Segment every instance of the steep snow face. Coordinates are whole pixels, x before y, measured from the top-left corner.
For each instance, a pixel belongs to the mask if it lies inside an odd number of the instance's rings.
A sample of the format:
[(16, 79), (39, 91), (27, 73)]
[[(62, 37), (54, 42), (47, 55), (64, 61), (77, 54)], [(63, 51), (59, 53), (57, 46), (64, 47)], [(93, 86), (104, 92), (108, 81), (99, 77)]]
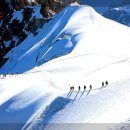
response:
[(120, 60), (129, 58), (130, 54), (129, 49), (130, 45), (129, 38), (130, 33), (130, 29), (124, 26), (104, 18), (95, 12), (92, 8), (84, 6), (72, 6), (65, 8), (62, 12), (57, 15), (41, 29), (39, 31), (38, 35), (34, 36), (31, 33), (26, 40), (17, 47), (13, 49), (4, 57), (9, 59), (8, 60), (5, 65), (1, 68), (0, 73), (22, 73), (35, 67), (45, 63), (46, 62), (53, 59), (70, 53), (69, 57), (73, 57), (79, 55), (86, 55), (90, 54), (92, 55), (96, 54), (101, 55), (105, 55), (112, 58), (110, 59), (114, 59)]
[[(28, 37), (25, 41), (6, 55), (9, 60), (1, 70), (1, 73), (26, 73), (19, 75), (8, 75), (0, 79), (0, 123), (3, 123), (3, 128), (23, 129), (53, 129), (57, 129), (58, 126), (52, 123), (119, 123), (128, 119), (130, 114), (130, 94), (129, 96), (130, 88), (129, 86), (130, 82), (130, 54), (129, 50), (130, 46), (130, 42), (129, 38), (130, 34), (130, 30), (128, 27), (107, 19), (101, 16), (88, 6), (71, 6), (66, 8), (60, 13), (54, 17), (41, 29), (39, 29), (39, 33), (35, 36), (31, 34)], [(72, 94), (68, 95), (70, 86), (74, 86), (75, 90)], [(102, 85), (107, 79), (109, 85), (101, 89)], [(10, 124), (6, 126), (6, 123), (14, 123), (14, 126), (10, 127)], [(83, 86), (87, 85), (86, 91), (82, 93), (84, 91)], [(76, 128), (71, 125), (67, 130)], [(80, 92), (77, 92), (79, 84), (81, 88)], [(91, 83), (93, 91), (89, 91)]]

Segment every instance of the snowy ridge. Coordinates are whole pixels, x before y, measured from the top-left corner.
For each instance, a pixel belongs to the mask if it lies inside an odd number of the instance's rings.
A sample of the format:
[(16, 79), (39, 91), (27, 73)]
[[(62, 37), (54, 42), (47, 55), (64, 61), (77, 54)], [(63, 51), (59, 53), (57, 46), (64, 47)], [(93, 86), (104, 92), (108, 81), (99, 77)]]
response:
[[(21, 73), (31, 69), (32, 68), (38, 65), (40, 65), (48, 61), (58, 57), (61, 56), (65, 55), (69, 53), (74, 49), (73, 53), (75, 56), (77, 52), (78, 55), (87, 54), (92, 54), (94, 53), (101, 54), (105, 53), (107, 56), (110, 53), (111, 56), (119, 58), (123, 57), (124, 58), (128, 58), (129, 56), (129, 49), (128, 49), (130, 45), (128, 39), (127, 41), (129, 34), (130, 36), (129, 28), (123, 26), (119, 24), (116, 24), (113, 22), (105, 19), (95, 12), (92, 8), (83, 6), (72, 6), (65, 9), (59, 14), (54, 17), (53, 20), (46, 24), (43, 28), (39, 30), (39, 32), (37, 36), (33, 36), (32, 34), (29, 35), (26, 40), (17, 47), (15, 48), (6, 55), (5, 58), (9, 58), (9, 59), (0, 71), (0, 73), (17, 73), (17, 72)], [(104, 35), (105, 32), (110, 32), (109, 35), (109, 39), (107, 35)], [(115, 48), (118, 46), (119, 49), (115, 51)], [(93, 38), (93, 31), (94, 33), (95, 38)], [(118, 35), (119, 39), (115, 38)], [(104, 26), (100, 25), (104, 23)], [(117, 30), (119, 30), (118, 34), (117, 34)], [(121, 43), (125, 43), (127, 45), (125, 45)], [(83, 12), (87, 12), (88, 13), (83, 13)], [(30, 60), (30, 62), (26, 61)], [(103, 40), (106, 39), (106, 41)], [(110, 46), (113, 45), (113, 47)], [(79, 17), (74, 17), (77, 16)], [(106, 26), (107, 23), (107, 28)], [(99, 42), (96, 41), (98, 40)]]
[[(56, 130), (60, 127), (52, 123), (119, 123), (127, 120), (130, 116), (130, 104), (129, 102), (130, 98), (129, 94), (130, 90), (129, 83), (130, 85), (130, 51), (129, 53), (130, 43), (129, 39), (130, 33), (130, 28), (105, 18), (101, 16), (88, 6), (69, 6), (60, 13), (52, 18), (39, 32), (37, 36), (30, 34), (26, 40), (7, 54), (6, 57), (10, 59), (0, 71), (0, 73), (24, 73), (17, 75), (8, 75), (0, 80), (0, 116), (0, 122), (24, 123), (20, 126), (15, 126), (15, 129), (48, 129)], [(110, 84), (101, 90), (101, 83), (106, 81), (107, 79)], [(75, 91), (68, 97), (67, 96), (71, 85), (75, 87)], [(84, 85), (87, 85), (86, 91), (82, 94)], [(77, 94), (79, 84), (81, 87), (81, 91)], [(92, 91), (89, 92), (89, 87), (92, 83)], [(67, 130), (71, 129), (71, 127), (67, 128)]]

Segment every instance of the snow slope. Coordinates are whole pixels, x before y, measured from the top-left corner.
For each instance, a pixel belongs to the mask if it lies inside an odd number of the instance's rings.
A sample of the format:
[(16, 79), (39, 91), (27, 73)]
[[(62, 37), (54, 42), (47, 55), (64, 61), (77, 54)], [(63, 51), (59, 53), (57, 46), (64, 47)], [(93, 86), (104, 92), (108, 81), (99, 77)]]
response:
[[(31, 33), (25, 41), (6, 55), (10, 59), (0, 71), (0, 73), (24, 73), (17, 75), (8, 75), (4, 78), (0, 79), (0, 116), (0, 123), (3, 123), (0, 129), (3, 127), (7, 129), (37, 129), (64, 129), (59, 125), (53, 123), (119, 123), (127, 120), (130, 116), (130, 94), (129, 96), (130, 90), (130, 51), (129, 53), (130, 43), (129, 38), (130, 34), (130, 30), (128, 27), (102, 17), (89, 6), (71, 6), (66, 8), (60, 13), (52, 18), (39, 32), (39, 34), (34, 37)], [(67, 96), (70, 85), (75, 86), (75, 90), (68, 98)], [(100, 90), (101, 86), (101, 82), (108, 80), (109, 84), (106, 88)], [(65, 125), (65, 129), (78, 129), (77, 126), (69, 125)], [(87, 90), (81, 95), (83, 91), (83, 85), (87, 85)], [(78, 85), (82, 87), (76, 98)], [(93, 89), (88, 95), (90, 83), (93, 87)], [(14, 123), (6, 125), (4, 123)], [(102, 129), (107, 129), (104, 125)], [(85, 128), (91, 127), (87, 125)], [(28, 45), (24, 43), (30, 43)], [(80, 124), (79, 127), (83, 127)]]
[(0, 73), (15, 73), (17, 72), (22, 73), (55, 58), (65, 55), (69, 53), (74, 49), (74, 50), (71, 54), (71, 56), (82, 55), (91, 53), (91, 54), (95, 53), (96, 54), (103, 54), (110, 55), (115, 58), (119, 59), (124, 58), (128, 58), (129, 56), (129, 48), (130, 44), (128, 39), (130, 34), (129, 28), (126, 27), (104, 18), (95, 12), (92, 8), (84, 6), (72, 6), (65, 9), (60, 13), (57, 15), (41, 29), (39, 31), (38, 35), (34, 36), (33, 34), (30, 34), (21, 44), (10, 51), (5, 57), (5, 58), (9, 58), (7, 62), (0, 71)]
[[(60, 111), (52, 117), (49, 123), (51, 123), (44, 127), (46, 128), (44, 129), (51, 129), (55, 130), (59, 128), (61, 129), (61, 123), (73, 123), (69, 125), (63, 125), (62, 129), (70, 130), (73, 129), (89, 129), (91, 128), (96, 129), (96, 125), (86, 124), (88, 125), (78, 124), (80, 125), (75, 125), (74, 123), (115, 123), (119, 123), (128, 119), (130, 115), (130, 106), (129, 102), (130, 98), (129, 94), (130, 90), (129, 83), (130, 85), (130, 80), (124, 80), (126, 81), (121, 81), (110, 85), (106, 88), (101, 90), (94, 90), (87, 95), (86, 91), (80, 99), (81, 94), (80, 92), (73, 103), (74, 96), (75, 98), (76, 93), (73, 93), (70, 97), (72, 100), (72, 102), (67, 104), (64, 109)], [(102, 129), (113, 128), (118, 126), (118, 124), (97, 124), (98, 128)], [(37, 117), (36, 121), (43, 126), (44, 118), (44, 111), (42, 114)], [(58, 125), (52, 123), (59, 123)], [(31, 124), (33, 125), (30, 127), (34, 126), (36, 129), (35, 125)]]

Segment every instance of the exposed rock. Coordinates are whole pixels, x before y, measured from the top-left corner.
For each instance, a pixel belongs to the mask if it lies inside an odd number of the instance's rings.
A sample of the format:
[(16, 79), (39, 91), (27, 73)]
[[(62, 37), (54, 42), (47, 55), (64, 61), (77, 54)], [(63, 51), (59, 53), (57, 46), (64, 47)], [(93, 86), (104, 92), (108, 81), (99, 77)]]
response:
[(76, 3), (80, 3), (80, 0), (45, 0), (45, 3), (44, 1), (41, 7), (41, 13), (44, 17), (48, 18), (57, 13), (60, 12), (60, 11), (71, 3), (78, 2)]

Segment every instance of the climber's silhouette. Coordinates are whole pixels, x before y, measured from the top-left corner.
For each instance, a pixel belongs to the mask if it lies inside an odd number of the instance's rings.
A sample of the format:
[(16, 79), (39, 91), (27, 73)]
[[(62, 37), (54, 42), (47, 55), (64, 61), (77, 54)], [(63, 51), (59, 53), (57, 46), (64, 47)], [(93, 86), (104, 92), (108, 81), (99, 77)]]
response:
[(102, 89), (104, 86), (104, 82), (102, 82)]
[(104, 86), (104, 82), (102, 82), (102, 85), (100, 89), (98, 90), (101, 90)]
[(86, 85), (84, 85), (84, 91), (86, 91)]
[(78, 92), (77, 93), (73, 100), (73, 103), (76, 99), (76, 98), (78, 95), (80, 91), (80, 85), (78, 88)]
[(85, 92), (86, 90), (86, 85), (84, 85), (84, 90), (81, 94), (79, 100)]
[(72, 86), (70, 86), (70, 91), (74, 91), (74, 87)]
[(74, 87), (72, 86), (70, 86), (70, 90), (69, 93), (68, 93), (66, 98), (69, 98), (73, 92), (74, 91)]
[(90, 92), (92, 89), (92, 85), (90, 83)]
[(106, 79), (105, 85), (107, 86), (108, 85), (108, 81)]
[(92, 85), (90, 83), (90, 89), (87, 94), (86, 96), (89, 94), (92, 89)]
[(78, 88), (78, 91), (80, 91), (80, 85)]

